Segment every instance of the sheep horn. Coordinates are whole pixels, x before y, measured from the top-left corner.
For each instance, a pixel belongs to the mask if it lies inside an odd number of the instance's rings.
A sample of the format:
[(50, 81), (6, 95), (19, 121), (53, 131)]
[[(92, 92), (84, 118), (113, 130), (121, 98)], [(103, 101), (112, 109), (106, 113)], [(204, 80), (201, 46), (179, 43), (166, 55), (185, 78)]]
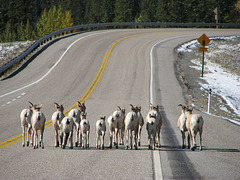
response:
[(29, 103), (32, 105), (30, 106), (34, 106), (32, 102), (31, 104), (30, 100)]
[(177, 105), (180, 106), (184, 106), (181, 104)]
[(118, 106), (116, 106), (119, 108), (120, 111), (122, 109)]
[(54, 102), (54, 105), (55, 103), (57, 107), (59, 107), (58, 103)]

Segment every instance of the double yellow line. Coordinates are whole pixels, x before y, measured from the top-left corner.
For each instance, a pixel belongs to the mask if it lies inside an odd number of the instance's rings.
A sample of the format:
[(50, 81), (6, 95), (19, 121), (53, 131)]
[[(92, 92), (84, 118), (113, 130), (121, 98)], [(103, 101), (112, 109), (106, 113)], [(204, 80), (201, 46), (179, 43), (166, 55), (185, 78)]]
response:
[[(88, 89), (82, 97), (78, 101), (82, 103), (86, 101), (91, 94), (94, 89), (98, 83), (104, 71), (110, 55), (112, 51), (112, 50), (116, 44), (123, 40), (134, 36), (128, 36), (116, 41), (117, 42), (112, 43), (112, 44), (106, 52), (100, 68), (92, 83)], [(0, 143), (0, 149), (22, 140), (22, 134), (19, 135), (15, 137)], [(73, 106), (63, 113), (66, 115), (68, 115), (69, 111), (72, 109), (77, 107), (78, 102), (76, 102)], [(51, 125), (52, 125), (52, 120), (50, 120), (45, 123), (45, 128)], [(25, 134), (25, 139), (27, 135), (27, 131)]]

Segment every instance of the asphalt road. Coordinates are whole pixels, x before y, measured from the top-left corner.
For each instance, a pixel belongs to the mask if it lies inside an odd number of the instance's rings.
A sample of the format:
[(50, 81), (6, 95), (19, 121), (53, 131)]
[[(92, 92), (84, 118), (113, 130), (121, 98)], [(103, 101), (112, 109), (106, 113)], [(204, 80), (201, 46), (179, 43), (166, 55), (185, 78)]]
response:
[[(1, 119), (0, 132), (0, 179), (144, 179), (240, 179), (240, 127), (224, 120), (201, 113), (204, 119), (203, 142), (203, 151), (191, 151), (187, 149), (181, 149), (181, 135), (177, 127), (177, 119), (180, 114), (179, 103), (185, 103), (181, 89), (174, 72), (174, 61), (173, 50), (177, 45), (192, 39), (199, 38), (204, 32), (207, 36), (240, 35), (239, 30), (193, 29), (156, 29), (128, 30), (114, 30), (90, 32), (75, 35), (60, 39), (44, 50), (23, 70), (13, 77), (0, 82), (0, 115)], [(147, 149), (147, 136), (145, 124), (142, 133), (142, 146), (137, 150), (125, 150), (124, 146), (120, 146), (119, 149), (108, 149), (109, 140), (108, 131), (105, 140), (105, 150), (99, 150), (95, 148), (96, 143), (95, 124), (100, 115), (108, 116), (119, 106), (129, 112), (130, 108), (129, 104), (141, 105), (144, 118), (149, 110), (149, 102), (160, 105), (163, 118), (163, 125), (161, 131), (161, 148), (154, 151)], [(54, 147), (54, 135), (50, 120), (55, 108), (54, 102), (64, 103), (65, 111), (69, 110), (80, 99), (85, 101), (88, 113), (87, 118), (90, 122), (91, 127), (90, 136), (90, 148), (85, 150), (76, 147), (72, 150), (67, 147), (65, 150)], [(42, 111), (47, 118), (47, 126), (44, 133), (44, 140), (45, 148), (35, 150), (31, 147), (22, 148), (20, 135), (21, 131), (19, 115), (21, 110), (28, 107), (28, 101), (43, 105)]]

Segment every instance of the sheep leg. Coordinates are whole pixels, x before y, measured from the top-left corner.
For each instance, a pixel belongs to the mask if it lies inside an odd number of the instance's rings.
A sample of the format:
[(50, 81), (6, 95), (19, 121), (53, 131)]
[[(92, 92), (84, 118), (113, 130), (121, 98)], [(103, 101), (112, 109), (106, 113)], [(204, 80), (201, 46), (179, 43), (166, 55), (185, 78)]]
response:
[(41, 148), (41, 145), (43, 150), (44, 148), (43, 137), (44, 127), (44, 125), (40, 132), (40, 144), (39, 142)]
[(60, 136), (60, 147), (63, 148), (63, 133), (61, 131)]
[(102, 131), (101, 142), (101, 149), (104, 149), (104, 141), (105, 133), (106, 132)]
[(156, 136), (156, 132), (154, 132), (153, 134), (152, 141), (153, 139), (153, 144), (152, 149), (155, 150), (155, 144)]
[(38, 136), (36, 128), (34, 131), (34, 149), (38, 148), (38, 142), (37, 144), (38, 140)]
[[(157, 142), (159, 149), (161, 147), (160, 140), (160, 127), (158, 127), (157, 130), (156, 134), (157, 132)], [(154, 141), (155, 141), (155, 140), (154, 139)]]
[(83, 137), (81, 127), (79, 125), (79, 146), (81, 147), (83, 142), (82, 141)]
[(151, 135), (149, 130), (148, 133), (148, 148), (151, 149)]
[[(27, 146), (29, 146), (29, 143), (31, 135), (31, 125), (29, 125), (28, 128), (28, 133), (27, 142)], [(32, 141), (31, 144), (33, 143)]]
[(120, 137), (121, 137), (120, 141), (120, 145), (124, 145), (124, 129), (123, 127), (120, 131)]
[(128, 143), (129, 139), (129, 130), (126, 130), (126, 144), (125, 149), (127, 150), (129, 147), (129, 143), (128, 145), (129, 141)]
[(22, 126), (22, 137), (23, 141), (22, 142), (22, 146), (25, 147), (25, 126)]
[(187, 141), (188, 139), (188, 149), (190, 149), (190, 136), (188, 131)]
[(87, 148), (89, 148), (89, 131), (87, 131)]
[(134, 130), (134, 148), (137, 149), (138, 149), (137, 145), (138, 141), (138, 128)]
[(139, 126), (138, 137), (138, 146), (141, 146), (140, 139), (141, 141), (141, 136), (142, 126)]
[(185, 147), (185, 132), (183, 131), (181, 131), (182, 135), (182, 149), (186, 148)]
[(202, 129), (201, 127), (199, 131), (200, 141), (200, 151), (202, 151)]
[(133, 149), (133, 145), (132, 138), (133, 140), (132, 130), (130, 130), (130, 148)]
[(59, 147), (58, 134), (58, 130), (55, 130), (55, 146), (56, 148)]
[(113, 138), (113, 131), (110, 130), (109, 132), (110, 140), (109, 144), (109, 148), (112, 148)]
[(97, 134), (96, 143), (96, 147), (98, 150), (99, 146), (99, 134)]
[(69, 146), (70, 144), (69, 148), (72, 149), (73, 149), (73, 131), (70, 131), (69, 136)]
[(115, 137), (114, 144), (116, 147), (117, 149), (118, 147), (118, 141), (119, 129), (117, 128), (115, 128), (115, 135), (114, 133)]
[(79, 141), (79, 124), (77, 122), (75, 128), (76, 132), (76, 136), (75, 145), (77, 148)]

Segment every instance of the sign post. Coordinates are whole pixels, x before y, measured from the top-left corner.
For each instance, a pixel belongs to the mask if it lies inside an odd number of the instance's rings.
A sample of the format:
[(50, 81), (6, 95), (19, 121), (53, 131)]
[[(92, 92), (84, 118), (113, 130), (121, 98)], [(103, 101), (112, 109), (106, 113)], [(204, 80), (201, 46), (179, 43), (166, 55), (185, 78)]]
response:
[(200, 51), (202, 51), (203, 52), (202, 67), (202, 76), (203, 78), (204, 69), (204, 51), (207, 51), (207, 48), (204, 47), (211, 41), (210, 40), (204, 33), (199, 39), (198, 37), (198, 41), (203, 47), (200, 47)]

